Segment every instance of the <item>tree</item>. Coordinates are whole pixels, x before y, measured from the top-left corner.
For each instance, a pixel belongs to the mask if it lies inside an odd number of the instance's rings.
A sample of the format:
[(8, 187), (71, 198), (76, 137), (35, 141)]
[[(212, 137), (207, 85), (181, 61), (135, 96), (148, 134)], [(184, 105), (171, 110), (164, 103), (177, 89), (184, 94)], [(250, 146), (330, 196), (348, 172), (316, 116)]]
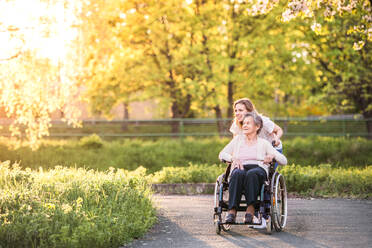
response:
[[(122, 31), (122, 24), (125, 24), (125, 15), (123, 11), (125, 4), (120, 1), (98, 1), (91, 2), (85, 2), (82, 8), (80, 19), (82, 23), (80, 27), (82, 31), (84, 39), (83, 40), (85, 55), (84, 59), (86, 68), (84, 78), (85, 96), (90, 105), (92, 112), (98, 114), (103, 114), (110, 119), (112, 108), (122, 103), (124, 107), (123, 118), (128, 120), (129, 116), (128, 106), (130, 102), (140, 99), (137, 93), (143, 90), (145, 85), (142, 68), (137, 59), (141, 52), (140, 50), (133, 50), (124, 46), (121, 41), (120, 34)], [(123, 131), (127, 128), (124, 122)]]
[(356, 48), (355, 42), (347, 36), (356, 36), (357, 34), (350, 31), (358, 22), (358, 15), (346, 13), (342, 17), (334, 16), (331, 21), (317, 22), (318, 26), (313, 26), (314, 32), (308, 31), (309, 38), (311, 39), (312, 45), (310, 48), (310, 53), (317, 62), (320, 73), (317, 74), (318, 81), (322, 81), (322, 87), (324, 94), (324, 98), (329, 104), (334, 112), (361, 113), (366, 120), (367, 129), (370, 139), (372, 134), (372, 73), (371, 66), (372, 62), (371, 43), (367, 41), (362, 47)]
[[(188, 26), (190, 15), (182, 2), (178, 1), (151, 1), (144, 4), (140, 4), (135, 2), (129, 3), (121, 9), (125, 15), (125, 25), (120, 28), (119, 36), (122, 46), (130, 48), (133, 51), (139, 51), (140, 55), (136, 59), (138, 62), (138, 66), (129, 72), (131, 73), (135, 70), (143, 70), (144, 80), (149, 83), (146, 86), (146, 93), (154, 97), (170, 102), (170, 108), (173, 119), (189, 117), (192, 117), (192, 113), (191, 106), (196, 88), (195, 76), (198, 70), (195, 65), (197, 64), (196, 48), (194, 47), (197, 37), (193, 36), (193, 26)], [(178, 132), (178, 124), (173, 121), (172, 132)]]

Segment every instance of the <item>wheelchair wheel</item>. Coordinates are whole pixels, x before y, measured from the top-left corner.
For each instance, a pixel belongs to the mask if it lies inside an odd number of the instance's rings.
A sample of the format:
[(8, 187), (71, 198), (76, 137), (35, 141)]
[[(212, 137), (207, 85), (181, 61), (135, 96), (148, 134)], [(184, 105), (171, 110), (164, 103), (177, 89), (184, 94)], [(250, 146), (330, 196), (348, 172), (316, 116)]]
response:
[(229, 224), (220, 224), (225, 218), (227, 214), (227, 212), (223, 212), (219, 214), (217, 213), (214, 214), (214, 224), (216, 229), (216, 233), (220, 235), (221, 229), (226, 232), (230, 231), (231, 227), (231, 225)]
[[(222, 228), (223, 231), (228, 231), (231, 229), (231, 225), (227, 224), (225, 224), (221, 225), (220, 223), (224, 221), (226, 217), (227, 213), (220, 210), (218, 210), (222, 212), (218, 213), (218, 212), (214, 214), (214, 222), (216, 226), (216, 233), (219, 234), (220, 234)], [(220, 176), (217, 180), (215, 185), (214, 194), (214, 203), (215, 209), (219, 208), (219, 196), (221, 191), (221, 187), (223, 187), (222, 182), (222, 176)], [(226, 197), (225, 195), (224, 199)]]
[(214, 222), (216, 230), (216, 234), (218, 234), (218, 236), (221, 232), (221, 227), (220, 222), (218, 219), (216, 222), (215, 220), (215, 224)]
[(219, 225), (216, 225), (216, 233), (219, 235), (221, 232), (221, 225), (217, 224)]
[(220, 185), (218, 181), (218, 179), (216, 183), (215, 182), (214, 197), (214, 207), (217, 208), (219, 204), (219, 185)]
[(279, 232), (285, 227), (287, 219), (287, 194), (285, 182), (284, 178), (281, 174), (277, 173), (276, 172), (273, 176), (272, 180), (271, 189), (272, 194), (271, 201), (271, 217), (273, 225), (276, 231)]

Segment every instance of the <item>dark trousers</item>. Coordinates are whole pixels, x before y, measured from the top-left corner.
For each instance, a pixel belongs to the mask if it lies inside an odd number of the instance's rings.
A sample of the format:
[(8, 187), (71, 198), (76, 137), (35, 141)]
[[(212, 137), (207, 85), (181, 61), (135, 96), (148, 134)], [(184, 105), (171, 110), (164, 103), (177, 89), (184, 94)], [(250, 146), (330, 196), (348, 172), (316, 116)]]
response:
[(245, 170), (235, 169), (232, 172), (229, 184), (229, 209), (237, 209), (240, 203), (243, 190), (245, 195), (246, 201), (248, 206), (257, 201), (257, 197), (260, 192), (262, 185), (266, 179), (266, 174), (265, 170), (257, 165), (248, 165), (250, 166), (245, 166)]

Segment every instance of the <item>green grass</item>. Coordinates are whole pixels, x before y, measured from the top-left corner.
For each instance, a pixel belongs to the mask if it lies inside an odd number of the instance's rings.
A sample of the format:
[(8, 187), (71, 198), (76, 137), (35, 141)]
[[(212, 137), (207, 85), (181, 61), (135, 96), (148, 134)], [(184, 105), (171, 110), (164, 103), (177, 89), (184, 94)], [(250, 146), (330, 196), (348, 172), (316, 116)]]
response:
[[(63, 123), (54, 123), (50, 129), (51, 136), (56, 135), (66, 135), (65, 137), (76, 135), (87, 135), (95, 133), (103, 135), (113, 135), (117, 134), (121, 135), (150, 134), (170, 134), (172, 122), (163, 120), (164, 121), (147, 121), (132, 121), (127, 123), (127, 130), (122, 130), (122, 123), (118, 122), (98, 122), (85, 122), (82, 128), (73, 128)], [(322, 120), (313, 121), (305, 120), (287, 120), (279, 119), (274, 122), (283, 128), (285, 135), (285, 139), (291, 138), (294, 136), (314, 135), (337, 136), (341, 135), (354, 137), (355, 136), (365, 136), (367, 132), (365, 120), (330, 120), (326, 121)], [(180, 131), (186, 134), (195, 133), (202, 133), (208, 135), (214, 135), (218, 133), (216, 123), (197, 122), (197, 120), (185, 119)], [(226, 119), (224, 122), (225, 126), (226, 133), (232, 122)], [(4, 125), (0, 133), (9, 134), (8, 126)], [(181, 126), (177, 121), (177, 125)]]
[(142, 167), (133, 172), (111, 169), (104, 172), (75, 168), (57, 167), (53, 169), (36, 171), (28, 169), (24, 170), (15, 165), (11, 168), (8, 162), (2, 162), (0, 168), (0, 247), (118, 247), (130, 241), (143, 235), (156, 219), (154, 210), (152, 206), (150, 187), (145, 175), (145, 171)]
[[(153, 140), (143, 139), (123, 139), (109, 142), (100, 140), (97, 136), (83, 138), (81, 141), (75, 140), (61, 140), (57, 141), (49, 140), (44, 141), (38, 150), (34, 151), (27, 147), (12, 149), (11, 143), (6, 139), (0, 140), (0, 161), (10, 160), (12, 162), (20, 162), (21, 167), (36, 169), (40, 167), (47, 169), (58, 165), (70, 167), (83, 167), (91, 169), (106, 170), (110, 167), (133, 170), (140, 166), (147, 168), (148, 172), (160, 171), (164, 166), (187, 166), (190, 162), (194, 164), (219, 164), (218, 153), (229, 141), (228, 137), (222, 139), (217, 137), (200, 139), (192, 138), (178, 139), (166, 138)], [(284, 153), (288, 159), (289, 163), (304, 165), (315, 165), (323, 163), (328, 163), (335, 167), (358, 166), (362, 167), (372, 164), (372, 141), (360, 138), (347, 139), (343, 138), (315, 137), (297, 138), (284, 141)]]

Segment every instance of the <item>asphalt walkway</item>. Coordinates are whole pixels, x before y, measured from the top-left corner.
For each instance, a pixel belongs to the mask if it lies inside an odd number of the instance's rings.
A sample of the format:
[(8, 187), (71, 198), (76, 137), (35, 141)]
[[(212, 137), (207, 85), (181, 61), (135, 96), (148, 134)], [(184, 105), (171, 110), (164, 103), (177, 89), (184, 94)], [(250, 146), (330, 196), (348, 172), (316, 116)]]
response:
[[(179, 195), (154, 195), (154, 201), (159, 211), (159, 221), (146, 236), (125, 246), (131, 248), (145, 247), (162, 248), (175, 247), (179, 248), (218, 247), (224, 248), (229, 247), (309, 247), (313, 248), (320, 247), (372, 247), (372, 201), (339, 199), (297, 199), (289, 198), (288, 203), (288, 220), (286, 229), (282, 232), (269, 235), (263, 230), (250, 229), (246, 226), (233, 226), (230, 232), (221, 232), (221, 236), (216, 234), (213, 222), (213, 195), (195, 195), (191, 196)], [(242, 219), (244, 213), (240, 213)]]

